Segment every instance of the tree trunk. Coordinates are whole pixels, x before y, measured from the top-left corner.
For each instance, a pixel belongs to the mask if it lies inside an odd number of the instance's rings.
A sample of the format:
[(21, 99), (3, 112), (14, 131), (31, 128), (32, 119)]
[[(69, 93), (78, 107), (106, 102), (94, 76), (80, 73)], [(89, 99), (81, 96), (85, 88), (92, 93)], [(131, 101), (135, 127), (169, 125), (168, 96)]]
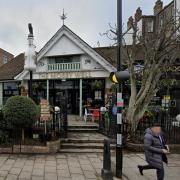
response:
[(136, 132), (136, 131), (139, 121), (143, 116), (145, 112), (145, 108), (142, 107), (142, 109), (141, 107), (139, 111), (137, 106), (133, 106), (135, 107), (129, 107), (128, 110), (126, 117), (127, 121), (127, 133), (128, 139), (131, 139), (131, 141), (134, 136)]

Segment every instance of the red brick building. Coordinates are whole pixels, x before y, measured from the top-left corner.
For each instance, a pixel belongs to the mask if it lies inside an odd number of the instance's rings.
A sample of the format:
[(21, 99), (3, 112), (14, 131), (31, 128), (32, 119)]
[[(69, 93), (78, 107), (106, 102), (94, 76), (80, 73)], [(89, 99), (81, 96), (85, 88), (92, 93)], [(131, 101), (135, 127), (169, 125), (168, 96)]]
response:
[(14, 55), (0, 48), (0, 67), (8, 62), (14, 58)]

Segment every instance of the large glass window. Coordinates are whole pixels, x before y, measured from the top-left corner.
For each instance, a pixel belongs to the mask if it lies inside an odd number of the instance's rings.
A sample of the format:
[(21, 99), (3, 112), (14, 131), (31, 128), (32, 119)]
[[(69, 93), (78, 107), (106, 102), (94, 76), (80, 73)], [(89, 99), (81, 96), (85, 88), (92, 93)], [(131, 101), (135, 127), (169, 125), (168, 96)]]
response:
[(19, 95), (20, 94), (19, 90), (20, 92), (19, 87), (19, 82), (7, 82), (3, 83), (3, 104), (5, 104), (8, 98), (12, 96)]
[(103, 79), (97, 79), (99, 80), (93, 79), (85, 79), (87, 80), (83, 80), (83, 105), (85, 105), (90, 102), (92, 107), (96, 107), (95, 106), (99, 107), (103, 105), (104, 105), (105, 88), (105, 80)]

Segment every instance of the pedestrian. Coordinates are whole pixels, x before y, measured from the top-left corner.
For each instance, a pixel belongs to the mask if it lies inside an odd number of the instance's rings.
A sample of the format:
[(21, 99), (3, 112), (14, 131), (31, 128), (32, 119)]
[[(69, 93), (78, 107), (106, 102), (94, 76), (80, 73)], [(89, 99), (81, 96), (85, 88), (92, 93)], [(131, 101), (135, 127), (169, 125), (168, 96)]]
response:
[(138, 165), (138, 168), (141, 175), (143, 175), (143, 170), (154, 169), (156, 170), (157, 174), (157, 180), (164, 180), (164, 171), (163, 162), (168, 163), (168, 160), (166, 155), (170, 153), (169, 151), (169, 147), (165, 144), (165, 141), (162, 134), (161, 125), (156, 123), (152, 127), (147, 129), (145, 134), (144, 141), (145, 157), (148, 164), (148, 165), (141, 166), (143, 165)]

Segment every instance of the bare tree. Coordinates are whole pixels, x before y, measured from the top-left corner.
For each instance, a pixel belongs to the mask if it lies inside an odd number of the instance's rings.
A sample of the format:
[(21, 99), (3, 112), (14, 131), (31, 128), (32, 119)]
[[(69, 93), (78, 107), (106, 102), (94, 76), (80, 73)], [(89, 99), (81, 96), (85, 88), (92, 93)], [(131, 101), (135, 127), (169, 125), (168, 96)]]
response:
[[(161, 28), (158, 28), (154, 34), (149, 35), (149, 33), (145, 34), (140, 34), (137, 26), (137, 22), (132, 22), (132, 45), (126, 45), (126, 39), (124, 40), (125, 44), (124, 51), (125, 65), (127, 65), (130, 75), (131, 92), (128, 109), (127, 110), (126, 119), (129, 125), (129, 133), (133, 134), (136, 131), (139, 121), (143, 116), (154, 95), (159, 91), (160, 87), (160, 82), (163, 77), (167, 72), (167, 70), (170, 66), (174, 65), (176, 59), (180, 57), (180, 42), (179, 44), (180, 36), (179, 32), (180, 28), (180, 20), (179, 16), (177, 17), (172, 17), (168, 20), (164, 22)], [(143, 68), (137, 73), (135, 68), (137, 52), (140, 49), (143, 56)], [(124, 36), (128, 31), (122, 35)], [(107, 31), (108, 34), (111, 31)]]
[[(130, 125), (131, 130), (132, 134), (136, 129), (139, 121), (143, 116), (147, 108), (153, 97), (158, 91), (160, 88), (160, 80), (164, 78), (164, 76), (167, 72), (168, 68), (173, 65), (180, 54), (180, 43), (179, 45), (180, 33), (179, 35), (180, 26), (179, 22), (180, 18), (171, 17), (169, 20), (165, 21), (162, 27), (157, 30), (154, 34), (150, 36), (145, 34), (144, 36), (139, 36), (137, 27), (137, 23), (132, 23), (133, 33), (133, 42), (132, 47), (129, 51), (129, 48), (126, 48), (127, 62), (126, 60), (130, 74), (131, 90), (131, 94), (130, 98), (129, 105), (126, 117)], [(144, 56), (143, 63), (143, 68), (141, 72), (141, 77), (136, 75), (136, 71), (134, 67), (135, 61), (134, 57), (137, 49), (136, 46), (140, 46)], [(140, 81), (140, 88), (137, 89), (137, 82)]]

